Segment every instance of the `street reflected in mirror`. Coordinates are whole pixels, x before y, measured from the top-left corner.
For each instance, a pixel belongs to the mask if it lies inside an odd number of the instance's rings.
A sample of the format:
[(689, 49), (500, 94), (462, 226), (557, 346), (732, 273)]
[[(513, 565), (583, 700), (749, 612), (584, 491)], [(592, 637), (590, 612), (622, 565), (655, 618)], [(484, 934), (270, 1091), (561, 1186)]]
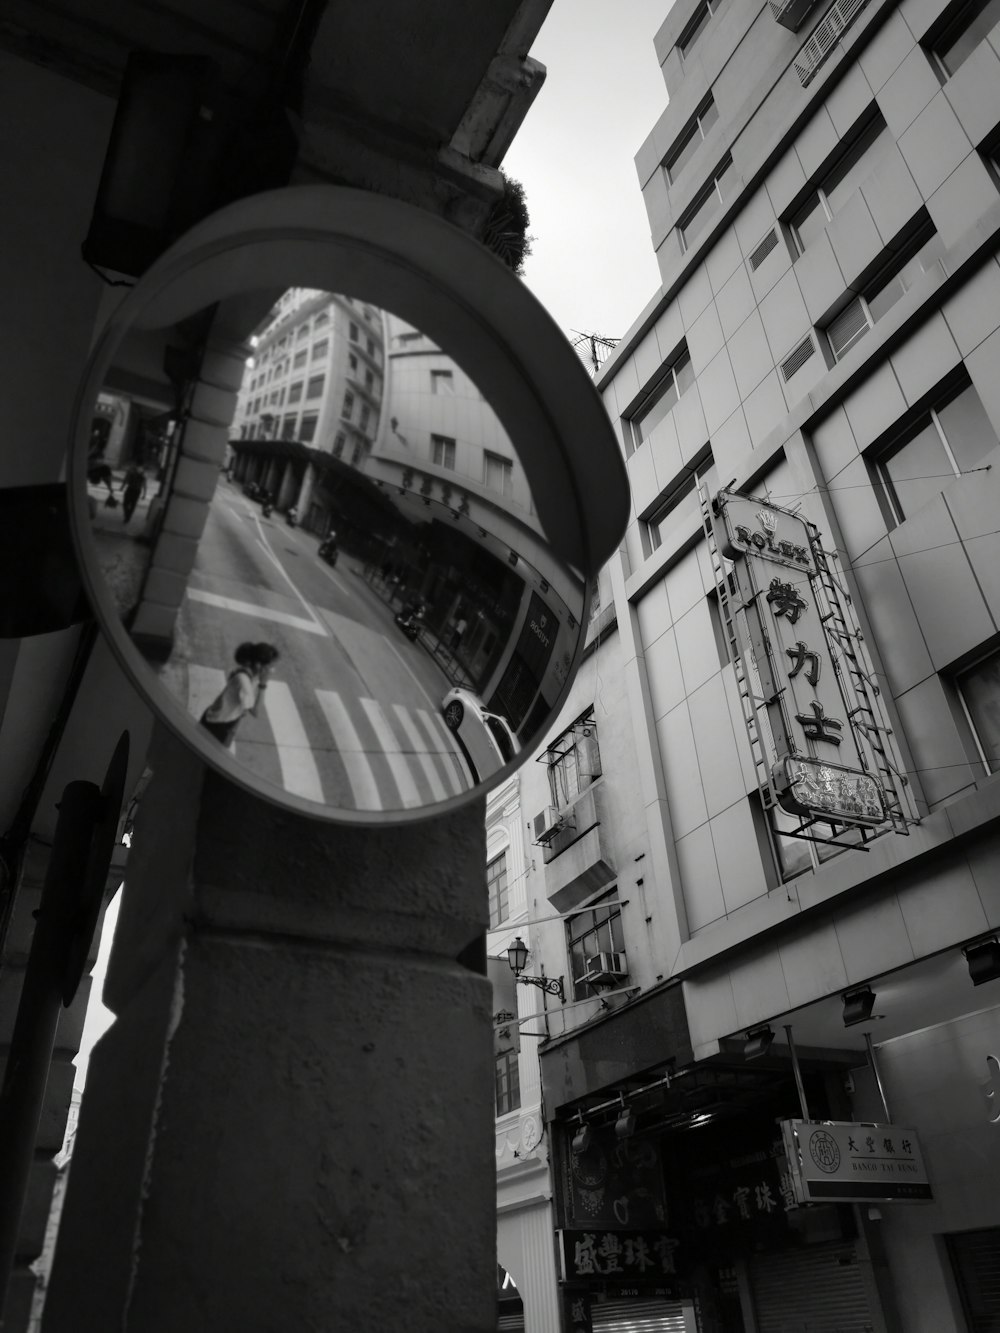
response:
[(385, 812), (439, 806), (490, 780), (540, 735), (568, 678), (583, 634), (586, 594), (583, 578), (553, 556), (537, 516), (523, 461), (496, 414), (451, 353), (392, 313), (350, 296), (292, 287), (242, 295), (160, 329), (153, 317), (126, 333), (92, 408), (86, 473), (91, 559), (141, 661), (187, 717), (188, 735), (210, 761), (226, 753), (253, 787), (273, 800), (283, 793), (326, 810)]

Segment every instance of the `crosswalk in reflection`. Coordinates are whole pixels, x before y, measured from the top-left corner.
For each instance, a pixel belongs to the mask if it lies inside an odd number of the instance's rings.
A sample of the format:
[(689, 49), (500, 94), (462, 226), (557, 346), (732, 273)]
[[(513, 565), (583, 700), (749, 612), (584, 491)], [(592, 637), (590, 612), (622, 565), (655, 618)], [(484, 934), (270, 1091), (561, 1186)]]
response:
[[(334, 690), (301, 688), (294, 692), (287, 682), (271, 677), (257, 717), (244, 717), (236, 737), (236, 756), (259, 776), (281, 785), (288, 793), (322, 804), (368, 810), (412, 808), (444, 801), (469, 789), (472, 781), (455, 742), (440, 716), (428, 708), (342, 694)], [(224, 670), (189, 663), (187, 710), (196, 718), (216, 699), (226, 683)]]

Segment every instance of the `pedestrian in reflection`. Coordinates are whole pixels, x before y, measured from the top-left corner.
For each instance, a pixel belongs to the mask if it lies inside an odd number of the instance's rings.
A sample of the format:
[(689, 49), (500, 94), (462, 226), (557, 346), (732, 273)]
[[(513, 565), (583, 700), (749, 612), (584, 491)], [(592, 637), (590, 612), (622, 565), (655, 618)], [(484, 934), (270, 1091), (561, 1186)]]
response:
[(255, 716), (272, 667), (279, 656), (279, 650), (267, 642), (254, 643), (246, 642), (239, 645), (234, 655), (236, 667), (230, 674), (225, 687), (216, 700), (205, 710), (200, 719), (201, 725), (233, 753), (235, 753), (235, 734), (243, 717), (248, 713)]
[(123, 495), (123, 521), (127, 525), (141, 497), (145, 497), (146, 491), (146, 479), (145, 472), (134, 463), (128, 470), (123, 481), (121, 488)]
[(456, 653), (467, 628), (467, 621), (464, 616), (460, 616), (458, 620), (454, 623), (451, 636), (450, 649), (452, 653)]

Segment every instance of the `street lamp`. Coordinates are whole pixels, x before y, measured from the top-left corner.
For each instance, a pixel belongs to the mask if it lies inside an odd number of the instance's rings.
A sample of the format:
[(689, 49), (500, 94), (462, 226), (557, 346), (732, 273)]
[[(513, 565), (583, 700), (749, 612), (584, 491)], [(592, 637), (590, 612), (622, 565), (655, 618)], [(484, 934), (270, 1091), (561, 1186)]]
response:
[(528, 976), (522, 975), (530, 951), (521, 938), (517, 937), (508, 947), (507, 952), (508, 963), (517, 983), (539, 986), (545, 993), (557, 996), (562, 1003), (566, 1003), (563, 986), (563, 978), (548, 978), (544, 976)]

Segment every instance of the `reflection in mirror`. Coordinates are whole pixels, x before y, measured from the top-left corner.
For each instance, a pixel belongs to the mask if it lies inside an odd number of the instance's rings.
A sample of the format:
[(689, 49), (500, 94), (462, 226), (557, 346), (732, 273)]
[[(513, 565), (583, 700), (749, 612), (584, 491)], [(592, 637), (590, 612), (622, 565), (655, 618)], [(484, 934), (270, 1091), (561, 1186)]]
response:
[(231, 759), (250, 786), (276, 800), (287, 794), (328, 811), (397, 812), (440, 805), (485, 782), (536, 740), (568, 678), (580, 644), (586, 601), (583, 579), (553, 557), (536, 515), (525, 470), (498, 417), (455, 359), (397, 316), (345, 295), (294, 288), (243, 295), (161, 328), (152, 310), (124, 336), (92, 406), (86, 476), (91, 556), (135, 650), (187, 716), (204, 755), (232, 773)]

